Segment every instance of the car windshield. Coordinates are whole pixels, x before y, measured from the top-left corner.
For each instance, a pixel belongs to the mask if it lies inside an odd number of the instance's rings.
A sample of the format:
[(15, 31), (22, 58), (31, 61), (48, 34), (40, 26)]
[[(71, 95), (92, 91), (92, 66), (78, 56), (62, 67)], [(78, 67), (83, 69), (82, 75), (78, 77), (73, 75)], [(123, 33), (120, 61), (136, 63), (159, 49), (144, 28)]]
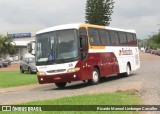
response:
[(53, 32), (40, 34), (36, 36), (36, 63), (51, 64), (58, 62), (65, 62), (70, 61), (78, 57), (78, 50), (77, 37), (76, 30), (74, 29), (70, 29), (72, 30), (68, 30), (54, 31)]
[(29, 58), (28, 61), (29, 59), (29, 63), (35, 63), (35, 58)]

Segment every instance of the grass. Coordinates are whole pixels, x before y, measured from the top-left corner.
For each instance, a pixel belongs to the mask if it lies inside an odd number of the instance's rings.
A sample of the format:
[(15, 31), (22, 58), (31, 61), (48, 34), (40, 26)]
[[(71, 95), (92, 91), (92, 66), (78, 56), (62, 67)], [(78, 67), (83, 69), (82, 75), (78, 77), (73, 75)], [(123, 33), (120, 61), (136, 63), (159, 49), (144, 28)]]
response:
[(134, 94), (133, 93), (133, 92), (128, 91), (126, 92), (122, 92), (110, 93), (100, 94), (96, 94), (90, 95), (90, 94), (78, 96), (68, 97), (57, 99), (41, 101), (36, 101), (23, 104), (25, 105), (43, 105), (41, 104), (46, 105), (133, 105), (140, 104), (141, 99), (138, 95)]
[[(117, 92), (115, 93), (111, 93), (95, 94), (83, 95), (79, 96), (67, 97), (58, 99), (54, 99), (42, 101), (37, 101), (21, 104), (19, 105), (83, 105), (81, 106), (86, 105), (137, 105), (142, 104), (141, 101), (142, 101), (140, 97), (136, 94), (131, 94), (134, 92)], [(68, 112), (64, 111), (45, 111), (40, 113), (45, 114), (54, 114), (52, 113), (61, 114), (67, 114), (65, 113), (72, 114), (85, 114), (83, 113), (92, 114), (96, 113), (101, 114), (139, 114), (139, 112), (125, 111), (66, 111)], [(34, 114), (38, 114), (41, 112), (23, 112), (23, 114), (29, 114), (27, 113)], [(15, 112), (15, 114), (22, 113), (20, 112)], [(4, 113), (6, 114), (8, 112)]]
[(37, 83), (37, 79), (36, 74), (26, 74), (28, 73), (22, 74), (18, 71), (0, 71), (0, 88), (15, 87), (19, 86), (28, 85), (32, 84)]
[[(141, 98), (137, 95), (135, 91), (131, 91), (123, 92), (119, 91), (121, 92), (111, 93), (86, 95), (77, 96), (61, 98), (59, 99), (53, 99), (41, 101), (27, 102), (29, 103), (19, 104), (22, 105), (63, 105), (104, 105), (136, 105), (143, 104), (140, 102), (142, 102)], [(27, 85), (35, 83), (37, 83), (37, 78), (35, 74), (32, 75), (28, 74), (22, 74), (18, 72), (20, 71), (1, 71), (0, 74), (0, 88), (14, 87), (18, 86)], [(67, 114), (65, 113), (74, 114), (85, 114), (83, 113), (92, 114), (96, 113), (101, 114), (139, 114), (139, 112), (125, 111), (66, 111), (46, 111), (42, 112), (0, 112), (3, 114), (8, 114), (12, 113), (19, 114), (40, 114), (38, 113), (45, 114), (54, 114), (52, 113), (61, 114)]]

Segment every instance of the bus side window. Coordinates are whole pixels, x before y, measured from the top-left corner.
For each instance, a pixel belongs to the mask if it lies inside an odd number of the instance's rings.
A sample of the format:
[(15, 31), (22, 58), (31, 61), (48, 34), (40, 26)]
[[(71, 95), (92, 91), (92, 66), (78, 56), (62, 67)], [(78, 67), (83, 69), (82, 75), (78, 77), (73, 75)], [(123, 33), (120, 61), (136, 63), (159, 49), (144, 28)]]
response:
[(100, 38), (101, 42), (101, 44), (105, 46), (110, 45), (110, 41), (109, 32), (108, 31), (103, 29), (99, 29)]
[(114, 31), (110, 30), (112, 31), (109, 31), (110, 36), (111, 40), (111, 45), (115, 46), (118, 45), (119, 45), (119, 41), (118, 32)]
[(127, 40), (126, 36), (124, 32), (118, 32), (119, 37), (120, 45), (127, 45)]
[(84, 35), (82, 36), (87, 36), (87, 33), (86, 28), (82, 27), (83, 28), (79, 28), (79, 35), (81, 36)]
[(133, 45), (134, 43), (133, 35), (131, 33), (127, 33), (127, 39), (128, 45)]
[(79, 31), (79, 35), (80, 41), (79, 39), (80, 43), (80, 48), (81, 56), (82, 60), (86, 59), (88, 54), (88, 43), (87, 32), (85, 28), (80, 28)]
[(90, 41), (90, 45), (93, 46), (100, 46), (101, 45), (100, 42), (98, 29), (90, 28), (88, 28), (89, 37)]
[(134, 41), (134, 45), (137, 46), (137, 41), (136, 34), (135, 33), (131, 34), (133, 35)]
[(87, 41), (87, 33), (86, 28), (83, 27), (79, 29), (79, 33), (80, 43), (80, 48), (84, 48), (85, 46), (86, 45), (84, 40), (86, 39)]

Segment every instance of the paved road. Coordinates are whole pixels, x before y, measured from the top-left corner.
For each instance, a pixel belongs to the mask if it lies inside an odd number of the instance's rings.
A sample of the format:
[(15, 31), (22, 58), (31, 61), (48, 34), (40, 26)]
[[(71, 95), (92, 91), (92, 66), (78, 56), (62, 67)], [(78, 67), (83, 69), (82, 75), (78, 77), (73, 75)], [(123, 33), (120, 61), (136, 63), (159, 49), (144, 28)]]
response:
[(0, 105), (9, 104), (14, 104), (31, 101), (41, 100), (54, 98), (59, 98), (69, 96), (79, 95), (86, 94), (96, 93), (113, 92), (119, 90), (126, 90), (130, 89), (139, 90), (144, 100), (145, 104), (160, 104), (160, 69), (159, 71), (160, 65), (160, 61), (142, 61), (141, 64), (141, 68), (133, 73), (134, 74), (129, 77), (110, 77), (105, 79), (99, 84), (94, 86), (90, 86), (86, 83), (80, 82), (76, 82), (66, 85), (68, 86), (64, 89), (59, 89), (53, 84), (44, 85), (36, 86), (29, 88), (25, 87), (25, 89), (21, 88), (23, 89), (16, 91), (8, 91), (2, 92), (2, 88), (0, 91)]
[(142, 65), (141, 69), (138, 72), (138, 76), (139, 74), (142, 78), (141, 77), (142, 85), (141, 94), (143, 99), (144, 99), (145, 104), (151, 105), (152, 104), (156, 105), (160, 105), (160, 61), (144, 61), (143, 60)]

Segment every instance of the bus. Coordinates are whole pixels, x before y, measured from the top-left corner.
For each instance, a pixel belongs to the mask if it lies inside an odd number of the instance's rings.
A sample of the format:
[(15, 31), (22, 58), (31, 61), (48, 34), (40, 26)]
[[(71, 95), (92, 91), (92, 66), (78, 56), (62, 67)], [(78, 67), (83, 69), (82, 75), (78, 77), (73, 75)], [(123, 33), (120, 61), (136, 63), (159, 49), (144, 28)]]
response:
[(135, 30), (128, 30), (115, 28), (106, 26), (102, 26), (89, 24), (67, 24), (65, 25), (61, 25), (41, 30), (36, 33), (35, 44), (35, 53), (37, 72), (37, 76), (39, 84), (54, 83), (57, 87), (61, 88), (65, 87), (67, 83), (74, 81), (87, 81), (91, 84), (98, 84), (101, 77), (104, 77), (116, 75), (121, 75), (128, 76), (132, 73), (130, 72), (136, 70), (141, 67), (140, 66), (139, 51), (137, 45), (136, 33)]

